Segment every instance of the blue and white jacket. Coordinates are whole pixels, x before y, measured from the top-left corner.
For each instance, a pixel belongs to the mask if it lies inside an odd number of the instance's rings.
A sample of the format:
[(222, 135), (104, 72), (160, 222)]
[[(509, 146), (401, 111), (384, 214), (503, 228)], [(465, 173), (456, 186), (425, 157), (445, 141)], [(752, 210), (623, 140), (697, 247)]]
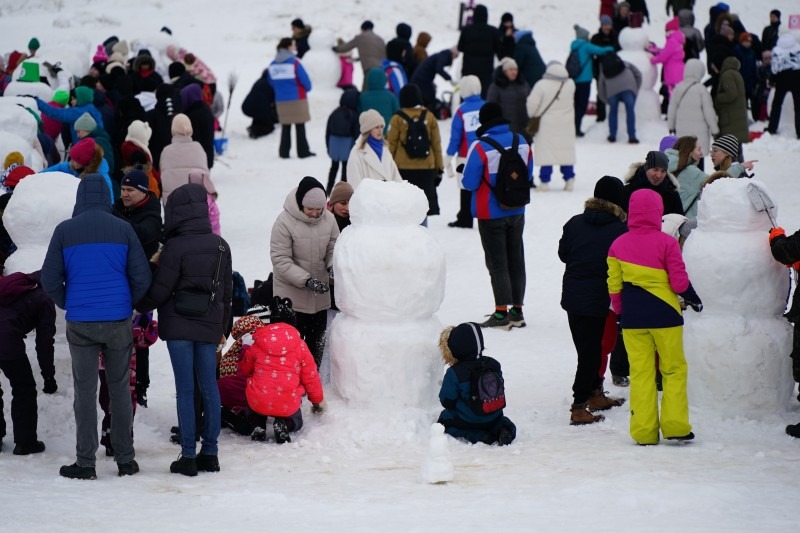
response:
[(399, 98), (400, 90), (409, 82), (404, 68), (397, 62), (386, 59), (381, 62), (381, 67), (386, 75), (387, 79), (386, 89), (390, 90), (393, 94)]
[(466, 157), (470, 146), (477, 140), (476, 130), (480, 127), (479, 115), (479, 111), (485, 102), (479, 94), (466, 98), (459, 107), (454, 116), (451, 125), (451, 134), (449, 144), (446, 151), (446, 155), (453, 156)]
[(122, 320), (132, 316), (133, 304), (144, 296), (151, 282), (151, 271), (141, 245), (131, 225), (113, 215), (108, 201), (109, 191), (102, 176), (90, 173), (79, 184), (72, 218), (60, 223), (54, 230), (41, 272), (41, 285), (56, 305), (66, 311), (66, 320), (77, 322), (101, 322)]
[(267, 78), (275, 93), (275, 102), (283, 102), (301, 100), (306, 100), (306, 93), (312, 89), (311, 81), (301, 63), (289, 50), (280, 50), (276, 56), (275, 60), (270, 64), (267, 70)]

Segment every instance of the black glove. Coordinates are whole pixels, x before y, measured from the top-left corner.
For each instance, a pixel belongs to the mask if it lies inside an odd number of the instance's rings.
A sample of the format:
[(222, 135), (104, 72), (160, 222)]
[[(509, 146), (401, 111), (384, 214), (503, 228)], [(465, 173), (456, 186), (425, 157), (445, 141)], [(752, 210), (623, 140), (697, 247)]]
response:
[(316, 414), (320, 414), (324, 412), (324, 406), (321, 404), (312, 404), (312, 408), (311, 409), (312, 413)]
[(321, 281), (314, 278), (309, 278), (305, 284), (306, 288), (307, 288), (316, 294), (326, 294), (329, 290), (329, 286), (325, 283)]
[(58, 388), (55, 378), (51, 377), (52, 378), (45, 378), (44, 383), (43, 392), (46, 394), (52, 394), (56, 392)]
[(700, 313), (703, 309), (703, 305), (699, 297), (693, 288), (691, 284), (690, 284), (686, 291), (680, 294), (686, 304), (691, 307), (694, 311)]
[(334, 271), (332, 266), (331, 266), (327, 268), (327, 271), (330, 278), (333, 279), (334, 277)]
[(338, 53), (337, 48), (337, 46), (332, 46), (331, 49), (333, 52)]

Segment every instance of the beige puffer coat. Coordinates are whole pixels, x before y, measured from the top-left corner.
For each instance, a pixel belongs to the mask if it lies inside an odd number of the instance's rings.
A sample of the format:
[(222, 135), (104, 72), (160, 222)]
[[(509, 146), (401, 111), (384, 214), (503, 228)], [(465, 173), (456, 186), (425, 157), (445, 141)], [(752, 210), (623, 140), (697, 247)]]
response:
[(193, 141), (190, 133), (189, 135), (174, 135), (171, 144), (164, 147), (160, 159), (160, 165), (162, 188), (161, 204), (166, 205), (168, 196), (176, 189), (184, 184), (189, 183), (189, 174), (193, 172), (203, 172), (205, 176), (209, 176), (206, 153), (200, 143)]
[(676, 86), (670, 99), (667, 118), (669, 131), (676, 131), (676, 136), (696, 136), (703, 150), (703, 155), (708, 155), (710, 151), (710, 139), (720, 131), (712, 97), (706, 87), (701, 83), (706, 71), (705, 65), (698, 59), (691, 59), (685, 64), (684, 75), (684, 80)]
[[(557, 62), (547, 67), (544, 77), (536, 83), (526, 102), (528, 117), (541, 116), (540, 127), (533, 144), (535, 166), (574, 165), (576, 160), (575, 155), (574, 101), (575, 83), (569, 76), (565, 67)], [(552, 105), (544, 112), (552, 100)], [(563, 86), (558, 93), (563, 81)]]

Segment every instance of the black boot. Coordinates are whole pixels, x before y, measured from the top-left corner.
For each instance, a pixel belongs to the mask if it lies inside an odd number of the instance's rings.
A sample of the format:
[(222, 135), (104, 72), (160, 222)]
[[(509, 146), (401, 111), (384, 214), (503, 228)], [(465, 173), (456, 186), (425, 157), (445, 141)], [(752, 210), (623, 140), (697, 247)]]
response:
[(279, 154), (280, 158), (286, 159), (290, 157), (291, 141), (291, 125), (281, 125), (281, 137), (279, 149)]
[(194, 457), (190, 458), (181, 456), (178, 460), (171, 463), (170, 468), (170, 472), (173, 473), (180, 474), (191, 477), (197, 476), (198, 470), (196, 460)]
[(196, 457), (196, 466), (198, 471), (209, 472), (220, 472), (220, 467), (218, 458), (219, 457), (215, 455), (199, 454)]
[(118, 463), (118, 476), (120, 477), (133, 475), (139, 472), (139, 465), (134, 459), (126, 463)]
[(316, 155), (316, 154), (310, 151), (305, 131), (305, 124), (296, 124), (296, 137), (298, 157), (303, 158), (312, 157)]
[(331, 166), (329, 171), (328, 180), (326, 188), (326, 196), (330, 197), (333, 187), (335, 183), (338, 171), (339, 161), (332, 161)]
[(282, 444), (291, 441), (287, 424), (284, 420), (276, 419), (273, 424), (275, 439), (277, 444)]
[(13, 455), (27, 455), (39, 453), (43, 452), (45, 450), (45, 446), (43, 442), (39, 441), (37, 441), (30, 443), (17, 443), (13, 451)]
[(96, 480), (96, 472), (94, 467), (83, 467), (75, 463), (74, 464), (62, 466), (59, 472), (60, 476), (72, 479), (89, 480)]
[(800, 438), (800, 423), (796, 424), (787, 426), (785, 432), (786, 430), (787, 435), (791, 436), (795, 438)]

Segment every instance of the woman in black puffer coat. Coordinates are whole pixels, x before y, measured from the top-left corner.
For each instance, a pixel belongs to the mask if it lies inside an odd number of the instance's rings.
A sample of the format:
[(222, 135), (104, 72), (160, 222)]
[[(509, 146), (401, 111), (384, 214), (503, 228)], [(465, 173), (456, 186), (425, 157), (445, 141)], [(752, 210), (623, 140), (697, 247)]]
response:
[(531, 139), (526, 130), (529, 118), (527, 112), (526, 102), (530, 91), (530, 87), (527, 82), (519, 73), (518, 65), (514, 59), (507, 57), (501, 61), (500, 66), (495, 70), (494, 79), (488, 91), (486, 101), (500, 104), (504, 118), (509, 121), (511, 130), (524, 136), (530, 144)]

